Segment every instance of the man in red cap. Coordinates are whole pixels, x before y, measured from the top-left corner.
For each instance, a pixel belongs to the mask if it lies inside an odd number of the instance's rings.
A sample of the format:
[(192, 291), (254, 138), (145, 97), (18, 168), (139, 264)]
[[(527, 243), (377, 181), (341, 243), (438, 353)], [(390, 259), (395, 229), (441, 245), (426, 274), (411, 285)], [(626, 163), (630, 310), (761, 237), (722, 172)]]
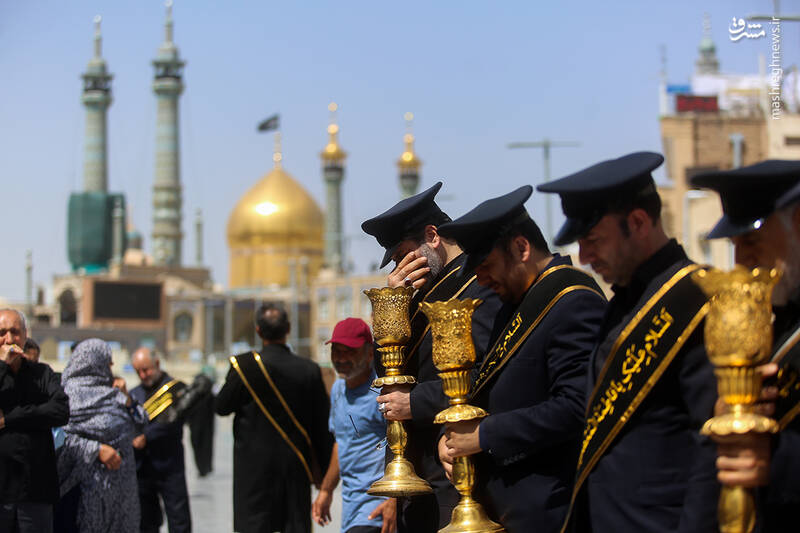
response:
[(329, 430), (334, 434), (335, 442), (329, 466), (321, 485), (319, 494), (312, 507), (312, 517), (320, 526), (330, 522), (330, 508), (333, 492), (341, 476), (343, 482), (342, 497), (343, 503), (341, 533), (391, 533), (395, 531), (396, 503), (395, 499), (371, 496), (366, 493), (370, 485), (382, 476), (385, 456), (384, 450), (376, 445), (385, 435), (386, 427), (384, 417), (374, 407), (375, 400), (370, 385), (376, 377), (373, 367), (373, 345), (369, 326), (359, 318), (348, 318), (338, 322), (327, 344), (331, 344), (331, 361), (340, 378), (334, 384), (331, 391), (331, 408), (329, 418)]

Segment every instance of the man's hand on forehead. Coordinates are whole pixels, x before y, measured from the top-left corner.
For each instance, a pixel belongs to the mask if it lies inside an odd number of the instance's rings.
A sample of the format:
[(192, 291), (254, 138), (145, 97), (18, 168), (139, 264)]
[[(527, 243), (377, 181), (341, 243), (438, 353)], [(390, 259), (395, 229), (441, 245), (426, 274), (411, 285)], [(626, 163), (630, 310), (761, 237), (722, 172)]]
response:
[(411, 251), (403, 257), (389, 276), (387, 281), (389, 287), (412, 286), (417, 290), (424, 285), (426, 281), (426, 277), (429, 273), (430, 269), (427, 265), (427, 258), (419, 255), (416, 251)]

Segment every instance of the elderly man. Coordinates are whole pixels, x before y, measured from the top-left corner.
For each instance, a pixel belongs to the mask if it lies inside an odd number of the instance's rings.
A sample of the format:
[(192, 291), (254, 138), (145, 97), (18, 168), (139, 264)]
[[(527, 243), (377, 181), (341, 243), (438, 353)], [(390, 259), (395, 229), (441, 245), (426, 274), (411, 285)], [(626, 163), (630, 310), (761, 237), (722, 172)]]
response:
[(399, 202), (386, 211), (364, 222), (361, 229), (374, 237), (385, 250), (381, 268), (393, 261), (395, 265), (387, 280), (389, 287), (411, 286), (417, 289), (410, 306), (411, 338), (407, 345), (405, 371), (416, 377), (417, 385), (410, 389), (401, 385), (385, 387), (377, 401), (387, 420), (407, 420), (408, 446), (405, 453), (417, 473), (431, 484), (434, 494), (404, 498), (399, 505), (398, 530), (402, 533), (434, 533), (449, 522), (453, 508), (458, 500), (458, 493), (447, 479), (436, 457), (436, 445), (440, 428), (432, 423), (435, 415), (449, 405), (432, 359), (432, 338), (426, 315), (419, 310), (420, 301), (430, 302), (455, 298), (477, 298), (484, 301), (474, 313), (472, 321), (473, 338), (479, 362), (488, 349), (489, 339), (501, 301), (491, 290), (478, 284), (459, 245), (453, 240), (438, 235), (438, 226), (452, 220), (436, 204), (435, 197), (443, 183), (439, 182), (427, 190)]
[(651, 172), (663, 162), (663, 156), (650, 152), (638, 152), (597, 164), (556, 181), (538, 187), (539, 191), (559, 193), (566, 221), (554, 241), (558, 246), (578, 241), (580, 259), (611, 284), (614, 295), (609, 304), (588, 366), (590, 392), (569, 520), (578, 530), (598, 533), (632, 531), (653, 533), (713, 531), (716, 527), (718, 485), (715, 478), (713, 442), (699, 435), (700, 426), (713, 415), (717, 383), (704, 349), (703, 336), (706, 297), (693, 282), (690, 274), (700, 268), (689, 260), (680, 245), (666, 235), (661, 218), (661, 203)]
[(170, 533), (185, 533), (191, 531), (191, 519), (185, 475), (184, 450), (182, 441), (184, 408), (181, 404), (188, 392), (186, 385), (161, 370), (158, 355), (148, 348), (144, 347), (135, 351), (132, 357), (132, 364), (138, 375), (141, 383), (130, 391), (131, 398), (144, 406), (150, 420), (144, 429), (144, 433), (133, 439), (137, 466), (138, 489), (141, 507), (141, 533), (157, 533), (163, 520), (159, 497), (163, 502)]
[(340, 477), (343, 481), (341, 533), (391, 533), (395, 531), (396, 500), (367, 495), (367, 488), (383, 475), (384, 453), (376, 444), (384, 438), (386, 431), (386, 422), (374, 406), (374, 396), (370, 387), (376, 376), (373, 366), (373, 345), (369, 326), (360, 318), (347, 318), (336, 324), (331, 338), (327, 343), (331, 344), (331, 360), (340, 378), (332, 385), (329, 428), (335, 439), (334, 447), (329, 467), (321, 485), (318, 496), (312, 507), (312, 518), (322, 526), (330, 520), (330, 508), (333, 492)]
[(21, 312), (11, 309), (0, 309), (0, 397), (0, 532), (34, 533), (51, 532), (53, 527), (53, 505), (58, 499), (59, 485), (57, 476), (52, 428), (65, 425), (69, 417), (68, 400), (58, 380), (48, 365), (28, 361), (22, 353), (28, 334), (25, 317)]
[(256, 315), (256, 331), (263, 341), (262, 349), (230, 357), (231, 367), (214, 404), (217, 414), (224, 416), (235, 412), (233, 474), (234, 530), (243, 533), (279, 532), (284, 533), (311, 533), (311, 509), (310, 486), (312, 482), (319, 487), (324, 466), (329, 464), (333, 439), (328, 431), (329, 401), (318, 364), (293, 354), (286, 344), (290, 326), (286, 310), (271, 304), (261, 306)]
[(736, 262), (749, 268), (781, 268), (784, 273), (773, 291), (774, 321), (774, 353), (771, 362), (762, 368), (766, 376), (764, 396), (767, 414), (774, 414), (783, 430), (774, 438), (767, 434), (746, 434), (719, 439), (718, 447), (718, 479), (725, 484), (752, 487), (769, 485), (759, 492), (758, 532), (766, 533), (797, 530), (797, 510), (800, 506), (800, 421), (795, 418), (800, 408), (800, 389), (797, 385), (800, 374), (800, 234), (800, 161), (769, 160), (738, 169), (696, 175), (691, 181), (694, 186), (713, 189), (720, 195), (724, 214), (709, 234), (709, 239), (729, 237), (734, 246)]

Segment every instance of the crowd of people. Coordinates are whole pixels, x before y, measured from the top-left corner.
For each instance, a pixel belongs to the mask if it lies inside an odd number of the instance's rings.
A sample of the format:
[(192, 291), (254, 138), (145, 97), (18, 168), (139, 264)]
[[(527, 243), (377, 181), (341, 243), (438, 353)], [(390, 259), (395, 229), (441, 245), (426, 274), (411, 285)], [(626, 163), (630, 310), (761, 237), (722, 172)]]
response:
[[(142, 348), (133, 354), (133, 364), (142, 382), (128, 393), (125, 381), (112, 372), (112, 350), (104, 340), (93, 338), (74, 344), (68, 363), (60, 375), (39, 361), (39, 346), (29, 335), (25, 316), (17, 310), (3, 308), (0, 312), (0, 512), (0, 531), (12, 533), (43, 532), (157, 532), (163, 520), (159, 496), (163, 504), (171, 533), (192, 531), (184, 470), (183, 425), (193, 414), (194, 407), (211, 395), (211, 380), (201, 375), (188, 387), (159, 370), (159, 360), (148, 348)], [(158, 402), (158, 412), (150, 407)]]
[[(287, 342), (291, 324), (283, 307), (265, 303), (255, 316), (261, 348), (230, 357), (230, 370), (215, 398), (208, 378), (200, 375), (188, 386), (161, 370), (157, 354), (146, 347), (134, 352), (131, 362), (142, 383), (131, 391), (113, 375), (109, 344), (95, 338), (79, 342), (61, 376), (37, 361), (39, 347), (29, 341), (24, 315), (8, 308), (0, 311), (0, 531), (114, 531), (158, 532), (164, 503), (170, 533), (190, 531), (191, 522), (184, 470), (183, 424), (202, 411), (197, 428), (213, 427), (210, 405), (219, 416), (233, 415), (233, 529), (241, 533), (305, 533), (330, 522), (333, 491), (342, 481), (342, 533), (433, 533), (448, 525), (460, 496), (451, 482), (455, 460), (472, 455), (476, 466), (474, 495), (490, 519), (510, 533), (711, 532), (726, 526), (716, 512), (721, 486), (755, 488), (756, 532), (794, 532), (800, 500), (800, 395), (800, 254), (800, 161), (766, 161), (738, 169), (695, 175), (691, 184), (718, 192), (724, 213), (707, 238), (730, 238), (738, 264), (783, 271), (772, 295), (774, 356), (760, 371), (764, 378), (759, 409), (781, 422), (778, 434), (749, 432), (713, 439), (700, 434), (702, 423), (724, 411), (703, 336), (708, 298), (692, 280), (700, 268), (664, 230), (660, 199), (651, 172), (664, 162), (660, 153), (638, 152), (600, 163), (539, 187), (540, 192), (559, 195), (566, 221), (554, 239), (556, 247), (577, 242), (578, 257), (610, 286), (610, 301), (593, 277), (551, 249), (524, 205), (534, 191), (529, 185), (482, 203), (453, 220), (434, 201), (442, 182), (364, 222), (361, 228), (385, 248), (381, 267), (394, 263), (386, 285), (414, 288), (404, 372), (415, 376), (417, 383), (371, 388), (381, 371), (369, 326), (359, 318), (338, 322), (329, 340), (331, 362), (339, 377), (328, 395), (319, 365), (293, 353)], [(433, 339), (421, 302), (479, 298), (471, 327), (477, 359), (470, 383), (469, 401), (489, 414), (471, 420), (434, 425), (435, 415), (449, 406), (432, 359)], [(406, 458), (433, 489), (429, 494), (394, 498), (370, 495), (366, 490), (382, 475), (387, 453), (383, 446), (388, 421), (406, 424)], [(211, 470), (207, 445), (198, 466), (203, 473)], [(320, 490), (312, 503), (311, 485)]]

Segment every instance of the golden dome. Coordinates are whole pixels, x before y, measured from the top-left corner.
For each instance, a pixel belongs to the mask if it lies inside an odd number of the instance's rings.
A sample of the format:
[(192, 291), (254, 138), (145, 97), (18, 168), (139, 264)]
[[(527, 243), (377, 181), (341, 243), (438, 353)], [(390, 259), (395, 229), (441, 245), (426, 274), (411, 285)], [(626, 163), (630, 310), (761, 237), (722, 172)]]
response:
[(404, 115), (407, 131), (403, 138), (405, 147), (403, 152), (397, 162), (398, 167), (400, 168), (401, 172), (409, 172), (418, 171), (419, 167), (421, 166), (422, 162), (415, 153), (414, 146), (415, 138), (412, 131), (413, 117), (414, 119), (413, 113), (407, 111)]
[(331, 115), (330, 123), (327, 129), (329, 136), (329, 141), (323, 150), (320, 154), (321, 159), (326, 163), (336, 164), (341, 162), (346, 158), (347, 154), (339, 145), (338, 138), (339, 127), (336, 123), (336, 113), (338, 106), (335, 102), (331, 102), (328, 107)]
[(314, 277), (321, 266), (324, 246), (323, 234), (324, 226), (324, 217), (320, 208), (308, 192), (277, 164), (271, 171), (260, 180), (241, 198), (228, 219), (227, 236), (230, 253), (230, 288), (242, 287), (287, 286), (290, 282), (290, 266), (308, 262), (308, 273), (297, 270), (298, 276), (309, 275), (309, 280)]

